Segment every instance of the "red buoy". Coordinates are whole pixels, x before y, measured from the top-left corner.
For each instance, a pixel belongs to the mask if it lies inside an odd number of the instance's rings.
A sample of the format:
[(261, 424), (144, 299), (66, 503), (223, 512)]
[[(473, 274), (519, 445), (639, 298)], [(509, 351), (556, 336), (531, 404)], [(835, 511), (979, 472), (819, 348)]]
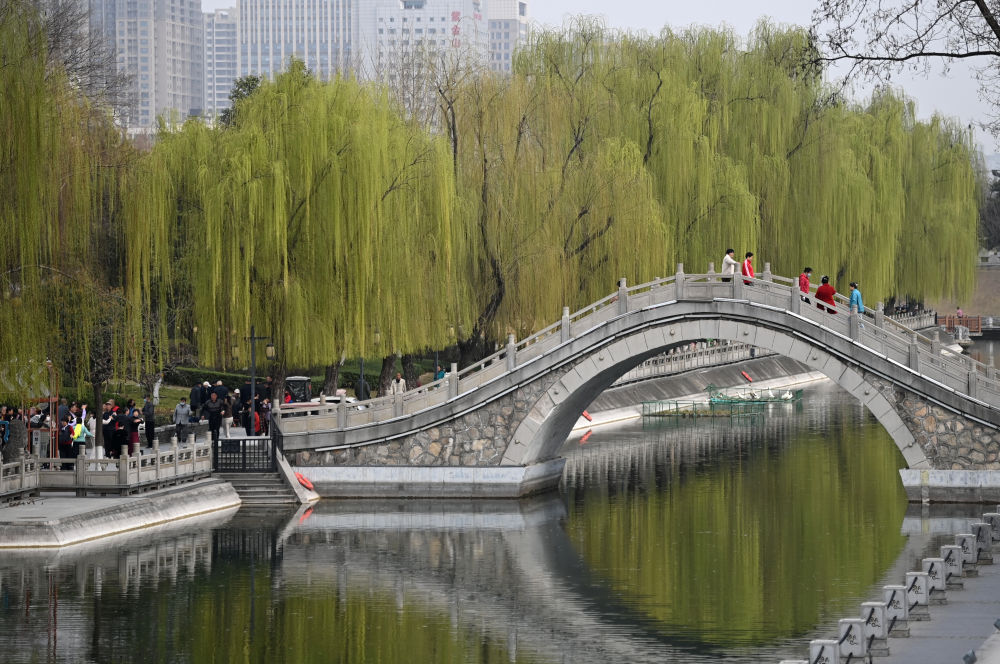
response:
[(753, 380), (749, 374), (745, 371), (740, 372), (744, 378), (749, 382), (752, 382)]
[(582, 412), (582, 416), (589, 421), (592, 421), (592, 416), (588, 413), (587, 409)]
[(592, 434), (592, 430), (588, 430), (582, 437), (580, 441), (581, 445), (587, 442), (587, 441)]
[(305, 477), (300, 473), (296, 471), (295, 475), (300, 484), (309, 490), (313, 490), (313, 484)]

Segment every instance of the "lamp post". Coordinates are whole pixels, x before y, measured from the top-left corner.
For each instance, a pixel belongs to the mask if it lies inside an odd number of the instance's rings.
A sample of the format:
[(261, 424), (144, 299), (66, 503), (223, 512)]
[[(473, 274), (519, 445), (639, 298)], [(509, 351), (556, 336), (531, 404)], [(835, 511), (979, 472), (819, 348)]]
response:
[(256, 355), (255, 350), (257, 341), (268, 341), (265, 351), (265, 356), (269, 359), (273, 359), (275, 355), (275, 349), (270, 336), (256, 336), (254, 325), (251, 325), (250, 332), (250, 336), (245, 338), (250, 344), (251, 361), (250, 364), (251, 371), (250, 384), (250, 398), (249, 405), (250, 409), (249, 426), (250, 430), (246, 432), (250, 436), (254, 435), (255, 431), (254, 421), (256, 412), (255, 408), (256, 386)]

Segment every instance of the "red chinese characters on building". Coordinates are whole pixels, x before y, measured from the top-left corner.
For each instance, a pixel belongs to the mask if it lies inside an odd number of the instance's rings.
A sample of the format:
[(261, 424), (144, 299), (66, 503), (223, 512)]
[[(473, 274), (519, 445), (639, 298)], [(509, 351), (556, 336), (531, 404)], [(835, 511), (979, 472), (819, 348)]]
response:
[(457, 11), (453, 11), (451, 14), (451, 18), (452, 22), (457, 22), (461, 20), (461, 12)]

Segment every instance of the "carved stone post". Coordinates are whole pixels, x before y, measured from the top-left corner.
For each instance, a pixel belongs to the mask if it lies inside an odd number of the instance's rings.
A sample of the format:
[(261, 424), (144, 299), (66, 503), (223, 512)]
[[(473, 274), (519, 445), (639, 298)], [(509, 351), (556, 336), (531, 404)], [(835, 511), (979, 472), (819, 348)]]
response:
[[(509, 334), (508, 338), (506, 351), (505, 355), (506, 357), (507, 371), (514, 371), (516, 367), (516, 339), (514, 334)], [(568, 308), (564, 308), (564, 315), (568, 320)]]

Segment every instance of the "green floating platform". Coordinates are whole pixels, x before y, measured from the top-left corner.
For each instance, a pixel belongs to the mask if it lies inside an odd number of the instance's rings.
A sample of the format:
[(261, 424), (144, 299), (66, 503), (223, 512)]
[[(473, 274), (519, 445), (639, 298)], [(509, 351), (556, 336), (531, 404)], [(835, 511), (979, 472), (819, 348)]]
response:
[(713, 418), (745, 418), (762, 417), (765, 412), (765, 402), (704, 402), (669, 400), (663, 401), (652, 401), (642, 402), (642, 418), (651, 418), (692, 419), (708, 417)]

